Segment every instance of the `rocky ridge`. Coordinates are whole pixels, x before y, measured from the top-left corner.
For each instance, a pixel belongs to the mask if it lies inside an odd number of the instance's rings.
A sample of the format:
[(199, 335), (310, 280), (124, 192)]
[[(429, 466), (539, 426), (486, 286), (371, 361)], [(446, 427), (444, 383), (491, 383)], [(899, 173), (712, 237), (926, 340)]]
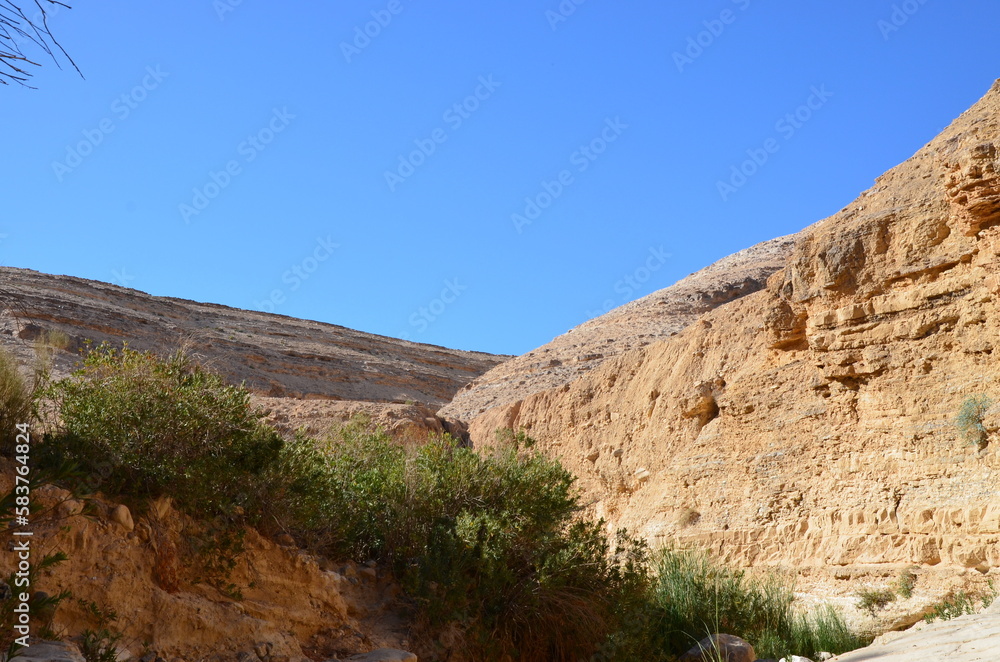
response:
[(719, 306), (762, 289), (768, 277), (783, 266), (794, 244), (794, 234), (766, 241), (728, 256), (668, 287), (631, 302), (584, 323), (537, 349), (499, 364), (461, 389), (452, 401), (440, 410), (441, 415), (469, 421), (491, 408), (509, 405), (532, 394), (562, 386), (595, 369), (611, 358), (675, 335), (705, 313)]
[(33, 341), (47, 333), (65, 334), (63, 352), (56, 353), (56, 372), (68, 372), (85, 341), (121, 343), (126, 340), (133, 348), (167, 351), (184, 346), (234, 382), (245, 382), (252, 390), (265, 396), (392, 403), (413, 402), (436, 407), (448, 402), (460, 387), (508, 357), (420, 344), (361, 332), (330, 324), (167, 297), (158, 297), (115, 285), (66, 276), (49, 275), (25, 269), (0, 267), (0, 297), (6, 305), (0, 320), (0, 342), (27, 364), (34, 360)]

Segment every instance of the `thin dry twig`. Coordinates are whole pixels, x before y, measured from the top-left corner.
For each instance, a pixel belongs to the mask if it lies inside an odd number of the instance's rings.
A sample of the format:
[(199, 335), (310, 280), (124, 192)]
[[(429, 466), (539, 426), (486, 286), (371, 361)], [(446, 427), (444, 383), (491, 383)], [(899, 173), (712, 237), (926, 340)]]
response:
[(40, 66), (38, 62), (31, 59), (25, 54), (23, 47), (32, 45), (40, 49), (61, 69), (59, 58), (60, 53), (82, 77), (82, 72), (52, 33), (48, 23), (49, 14), (46, 10), (47, 5), (54, 5), (69, 9), (70, 6), (58, 0), (33, 0), (38, 11), (33, 18), (28, 16), (23, 9), (11, 0), (0, 0), (0, 84), (8, 85), (12, 82), (31, 88), (26, 82), (33, 74), (30, 68)]

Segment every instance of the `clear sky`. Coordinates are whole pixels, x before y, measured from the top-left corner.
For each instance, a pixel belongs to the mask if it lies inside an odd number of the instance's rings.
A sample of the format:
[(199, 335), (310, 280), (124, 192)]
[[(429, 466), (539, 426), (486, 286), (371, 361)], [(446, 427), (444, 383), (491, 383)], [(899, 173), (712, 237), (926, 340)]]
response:
[(746, 0), (612, 2), (608, 0), (354, 0), (347, 2), (235, 0), (78, 0), (50, 17), (50, 27), (83, 72), (85, 79), (29, 50), (42, 65), (29, 88), (0, 87), (3, 140), (0, 263), (123, 284), (149, 293), (265, 310), (433, 344), (501, 353), (524, 353), (605, 310), (664, 287), (723, 256), (766, 239), (796, 231), (845, 207), (881, 173), (909, 157), (987, 91), (1000, 72), (997, 0), (844, 0), (834, 3)]

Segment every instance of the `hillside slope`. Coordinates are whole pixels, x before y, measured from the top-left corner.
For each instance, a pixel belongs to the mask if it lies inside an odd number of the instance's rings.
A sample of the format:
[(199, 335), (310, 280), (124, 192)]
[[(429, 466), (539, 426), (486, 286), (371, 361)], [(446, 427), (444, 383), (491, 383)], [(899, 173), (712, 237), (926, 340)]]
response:
[(562, 386), (603, 364), (606, 360), (676, 334), (703, 314), (719, 306), (763, 288), (768, 277), (783, 266), (794, 244), (794, 236), (787, 236), (766, 241), (726, 257), (670, 286), (586, 322), (537, 349), (502, 363), (467, 385), (441, 411), (442, 415), (469, 421), (488, 409), (513, 403), (531, 394)]
[(270, 396), (396, 403), (411, 401), (436, 407), (450, 400), (460, 387), (508, 357), (442, 348), (379, 336), (324, 323), (173, 298), (159, 297), (105, 283), (14, 268), (0, 268), (0, 296), (6, 305), (0, 320), (0, 342), (26, 363), (33, 361), (33, 341), (45, 332), (58, 331), (69, 337), (68, 351), (57, 354), (57, 369), (66, 372), (85, 340), (127, 342), (134, 348), (170, 351), (184, 345), (234, 382), (244, 382), (256, 392)]
[[(841, 578), (853, 577), (851, 567), (883, 573), (912, 563), (945, 577), (1000, 567), (1000, 423), (993, 407), (982, 422), (988, 432), (981, 447), (964, 439), (954, 422), (966, 399), (984, 395), (1000, 401), (1000, 369), (993, 355), (1000, 333), (1000, 80), (985, 97), (912, 158), (887, 173), (843, 211), (796, 234), (791, 253), (762, 289), (707, 311), (674, 336), (626, 352), (556, 388), (523, 394), (480, 414), (470, 422), (474, 443), (489, 443), (496, 426), (524, 427), (575, 472), (595, 512), (656, 542), (677, 539), (705, 546), (738, 563), (822, 568)], [(581, 356), (601, 350), (579, 346)]]

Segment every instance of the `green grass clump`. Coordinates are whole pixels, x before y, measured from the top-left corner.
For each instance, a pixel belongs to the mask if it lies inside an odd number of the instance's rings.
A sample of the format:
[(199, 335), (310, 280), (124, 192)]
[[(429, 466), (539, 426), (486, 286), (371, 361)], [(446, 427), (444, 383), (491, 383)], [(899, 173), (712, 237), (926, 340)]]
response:
[(31, 424), (35, 419), (35, 393), (38, 380), (32, 381), (25, 378), (21, 373), (13, 356), (6, 349), (0, 349), (0, 452), (6, 455), (13, 455), (19, 424)]
[(794, 599), (792, 582), (776, 574), (756, 576), (722, 565), (703, 552), (667, 549), (655, 556), (655, 578), (651, 589), (652, 635), (657, 649), (667, 654), (680, 654), (709, 633), (722, 632), (738, 636), (750, 642), (760, 658), (778, 658), (794, 654), (810, 657), (821, 651), (840, 653), (855, 649), (868, 643), (864, 639), (852, 633), (838, 612), (828, 605), (809, 615), (797, 615), (792, 605)]

